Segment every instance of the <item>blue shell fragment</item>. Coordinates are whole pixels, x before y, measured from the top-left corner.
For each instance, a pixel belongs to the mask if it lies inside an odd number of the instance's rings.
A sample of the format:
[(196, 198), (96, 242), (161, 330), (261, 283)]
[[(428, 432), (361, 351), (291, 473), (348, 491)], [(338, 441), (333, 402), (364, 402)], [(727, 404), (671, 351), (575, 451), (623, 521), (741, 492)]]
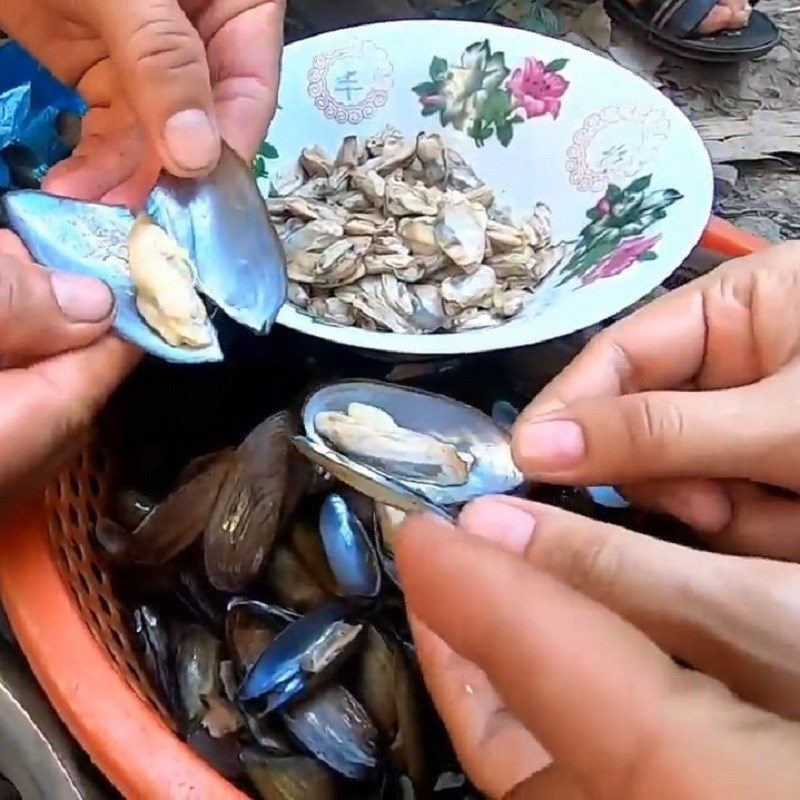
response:
[(381, 587), (381, 572), (377, 557), (369, 537), (362, 523), (348, 506), (344, 498), (337, 494), (331, 494), (326, 498), (321, 507), (319, 521), (319, 530), (329, 563), (339, 585), (347, 596), (371, 598), (377, 596)]

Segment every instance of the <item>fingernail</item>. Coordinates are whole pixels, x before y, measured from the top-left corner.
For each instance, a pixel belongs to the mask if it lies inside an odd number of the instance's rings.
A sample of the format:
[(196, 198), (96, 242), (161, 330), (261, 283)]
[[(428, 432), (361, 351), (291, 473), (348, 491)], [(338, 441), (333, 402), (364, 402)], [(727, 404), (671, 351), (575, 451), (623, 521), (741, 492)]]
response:
[(166, 147), (170, 155), (180, 167), (189, 170), (199, 170), (211, 168), (219, 158), (220, 150), (220, 140), (216, 127), (205, 112), (199, 109), (187, 109), (172, 116), (165, 125), (164, 135)]
[(582, 429), (577, 423), (567, 420), (553, 420), (538, 422), (530, 421), (521, 428), (515, 441), (515, 452), (527, 470), (535, 469), (539, 471), (560, 471), (577, 465), (585, 455), (585, 442)]
[(64, 315), (73, 323), (96, 323), (105, 320), (112, 312), (114, 305), (113, 295), (107, 285), (101, 281), (94, 278), (63, 273), (52, 273), (50, 278), (53, 293), (57, 303)]
[(465, 533), (491, 541), (509, 552), (523, 554), (528, 547), (535, 528), (535, 520), (533, 516), (521, 509), (494, 499), (484, 498), (465, 507), (459, 518), (459, 526)]

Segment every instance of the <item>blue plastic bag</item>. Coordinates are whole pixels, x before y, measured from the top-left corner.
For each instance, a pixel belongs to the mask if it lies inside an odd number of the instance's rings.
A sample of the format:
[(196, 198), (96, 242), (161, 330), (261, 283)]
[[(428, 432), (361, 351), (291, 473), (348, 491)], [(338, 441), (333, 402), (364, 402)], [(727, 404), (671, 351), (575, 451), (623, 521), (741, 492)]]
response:
[(14, 165), (24, 164), (29, 179), (40, 180), (51, 166), (70, 154), (70, 146), (59, 136), (58, 119), (64, 113), (82, 116), (86, 111), (86, 104), (75, 91), (62, 84), (14, 41), (0, 46), (0, 192), (12, 188), (23, 188), (14, 180)]

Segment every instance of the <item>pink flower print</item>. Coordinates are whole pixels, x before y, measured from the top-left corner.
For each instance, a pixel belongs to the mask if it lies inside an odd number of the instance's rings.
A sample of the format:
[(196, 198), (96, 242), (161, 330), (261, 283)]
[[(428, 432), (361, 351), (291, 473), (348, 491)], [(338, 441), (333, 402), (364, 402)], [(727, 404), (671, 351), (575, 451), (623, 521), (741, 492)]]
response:
[(584, 286), (599, 280), (617, 275), (628, 269), (638, 261), (656, 245), (662, 236), (658, 235), (649, 237), (643, 236), (636, 237), (623, 242), (612, 252), (603, 258), (582, 276), (580, 285)]
[(596, 208), (600, 215), (604, 217), (611, 213), (611, 205), (609, 201), (605, 196), (597, 203)]
[(525, 58), (524, 68), (516, 69), (507, 82), (507, 88), (511, 93), (516, 106), (525, 110), (528, 119), (549, 114), (555, 119), (559, 116), (562, 99), (570, 83), (557, 73), (549, 70), (543, 62), (533, 57)]

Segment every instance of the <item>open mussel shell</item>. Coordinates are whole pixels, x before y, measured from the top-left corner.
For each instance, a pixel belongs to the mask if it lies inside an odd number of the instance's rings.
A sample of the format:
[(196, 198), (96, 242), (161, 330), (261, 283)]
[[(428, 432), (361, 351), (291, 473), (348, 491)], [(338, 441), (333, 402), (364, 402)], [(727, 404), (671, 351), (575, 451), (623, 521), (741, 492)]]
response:
[(234, 320), (259, 333), (268, 333), (286, 298), (287, 284), (284, 252), (249, 167), (233, 150), (223, 143), (220, 160), (215, 170), (206, 178), (183, 179), (164, 173), (147, 200), (147, 212), (188, 252), (197, 269), (199, 281), (199, 290)]
[(178, 710), (180, 703), (176, 677), (172, 667), (172, 660), (170, 656), (170, 637), (167, 625), (159, 612), (151, 606), (143, 605), (133, 611), (133, 629), (147, 672), (173, 712)]
[(304, 436), (295, 436), (292, 441), (295, 446), (304, 456), (340, 481), (379, 502), (395, 506), (409, 512), (431, 512), (452, 520), (446, 510), (429, 502), (426, 498), (407, 489), (400, 484), (335, 452), (322, 442), (316, 442)]
[(229, 601), (225, 621), (225, 636), (227, 646), (238, 672), (243, 675), (249, 671), (268, 647), (285, 627), (299, 619), (299, 615), (286, 609), (259, 601), (245, 598), (235, 598)]
[(348, 623), (349, 611), (343, 604), (331, 603), (314, 610), (289, 626), (269, 645), (246, 675), (240, 687), (237, 699), (246, 709), (269, 713), (300, 697), (334, 672), (354, 650), (362, 625)]
[(47, 268), (100, 279), (108, 285), (115, 297), (115, 314), (114, 329), (124, 338), (156, 356), (170, 362), (197, 363), (220, 361), (223, 357), (214, 328), (210, 326), (211, 344), (198, 348), (179, 347), (169, 344), (144, 321), (136, 306), (136, 295), (128, 265), (128, 236), (134, 224), (134, 215), (126, 208), (57, 197), (40, 191), (22, 190), (9, 192), (0, 199), (9, 225), (23, 242), (36, 262)]
[(377, 556), (364, 525), (341, 495), (331, 494), (324, 500), (320, 511), (319, 530), (330, 566), (343, 593), (350, 597), (372, 598), (377, 596), (381, 587), (381, 571)]
[(426, 776), (425, 753), (422, 724), (419, 711), (420, 704), (414, 677), (399, 644), (370, 625), (365, 631), (365, 642), (359, 657), (356, 684), (356, 693), (374, 721), (390, 744), (389, 757), (395, 769), (411, 778), (416, 785), (422, 785)]
[[(348, 469), (352, 477), (345, 482), (377, 500), (407, 510), (418, 510), (400, 502), (371, 493), (375, 483), (402, 489), (434, 506), (442, 508), (461, 505), (482, 495), (511, 493), (523, 483), (523, 476), (516, 467), (512, 458), (508, 434), (489, 417), (476, 409), (452, 399), (420, 390), (372, 381), (349, 381), (326, 386), (316, 391), (307, 399), (302, 412), (303, 427), (314, 452), (322, 451)], [(444, 485), (424, 479), (415, 479), (398, 475), (391, 465), (383, 464), (378, 454), (368, 462), (337, 451), (319, 433), (316, 423), (317, 416), (323, 412), (347, 413), (352, 403), (375, 408), (391, 416), (395, 423), (405, 429), (430, 436), (453, 447), (471, 460), (465, 480)], [(372, 485), (365, 485), (362, 480), (366, 475), (372, 479)], [(355, 479), (363, 485), (354, 486)]]
[[(233, 319), (260, 333), (268, 332), (286, 298), (285, 260), (280, 243), (248, 166), (228, 146), (223, 146), (219, 164), (206, 179), (184, 179), (163, 173), (147, 201), (148, 214), (189, 253), (198, 271), (198, 290)], [(166, 361), (189, 363), (220, 361), (223, 357), (214, 328), (210, 326), (211, 343), (204, 347), (191, 348), (170, 345), (148, 326), (136, 308), (135, 293), (128, 266), (128, 238), (134, 223), (134, 214), (127, 208), (58, 197), (35, 190), (10, 191), (0, 199), (8, 225), (17, 233), (36, 261), (44, 267), (97, 278), (109, 284), (116, 300), (115, 330), (126, 339)]]

